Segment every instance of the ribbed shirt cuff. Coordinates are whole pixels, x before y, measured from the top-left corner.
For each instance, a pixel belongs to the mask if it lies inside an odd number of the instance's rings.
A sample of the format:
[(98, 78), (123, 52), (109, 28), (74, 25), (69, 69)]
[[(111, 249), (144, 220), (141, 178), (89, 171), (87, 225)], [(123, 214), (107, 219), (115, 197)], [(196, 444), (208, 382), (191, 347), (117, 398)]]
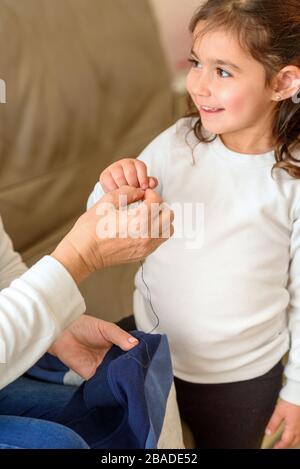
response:
[(60, 262), (48, 255), (44, 257), (40, 260), (21, 276), (22, 280), (29, 283), (31, 287), (35, 289), (42, 297), (55, 317), (57, 325), (60, 329), (64, 329), (85, 312), (86, 308), (85, 302), (74, 280), (70, 274)]
[(280, 394), (280, 398), (284, 399), (284, 400), (293, 404), (298, 405), (300, 406), (300, 382), (289, 379), (288, 379), (286, 383), (281, 390)]

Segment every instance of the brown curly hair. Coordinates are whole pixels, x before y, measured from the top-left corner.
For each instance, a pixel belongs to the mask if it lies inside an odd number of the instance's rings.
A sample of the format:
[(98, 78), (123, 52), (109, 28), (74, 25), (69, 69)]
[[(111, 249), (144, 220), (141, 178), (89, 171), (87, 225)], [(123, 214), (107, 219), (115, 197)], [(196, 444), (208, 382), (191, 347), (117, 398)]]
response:
[[(201, 34), (220, 28), (226, 27), (226, 30), (236, 34), (241, 46), (249, 52), (258, 61), (264, 66), (266, 73), (266, 85), (270, 85), (273, 77), (285, 66), (294, 65), (300, 68), (300, 0), (207, 0), (194, 14), (191, 20), (189, 28), (191, 33), (194, 32), (199, 21), (206, 21), (206, 26)], [(300, 179), (300, 168), (296, 163), (300, 163), (291, 153), (300, 147), (300, 99), (294, 100), (290, 99), (277, 103), (272, 126), (272, 132), (274, 143), (275, 164), (272, 169), (281, 168), (289, 173), (292, 178)], [(199, 141), (207, 143), (214, 140), (204, 135), (201, 119), (191, 97), (188, 95), (188, 109), (184, 117), (200, 117), (193, 125), (191, 129)]]

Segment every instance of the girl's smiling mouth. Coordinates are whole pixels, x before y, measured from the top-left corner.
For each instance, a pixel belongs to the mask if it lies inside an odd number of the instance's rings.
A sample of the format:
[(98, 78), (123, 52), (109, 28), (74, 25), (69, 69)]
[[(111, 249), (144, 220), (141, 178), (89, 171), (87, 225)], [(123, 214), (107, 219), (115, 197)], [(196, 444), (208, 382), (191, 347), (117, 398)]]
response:
[(216, 108), (205, 106), (198, 106), (199, 111), (204, 115), (214, 115), (219, 114), (225, 110), (222, 108)]

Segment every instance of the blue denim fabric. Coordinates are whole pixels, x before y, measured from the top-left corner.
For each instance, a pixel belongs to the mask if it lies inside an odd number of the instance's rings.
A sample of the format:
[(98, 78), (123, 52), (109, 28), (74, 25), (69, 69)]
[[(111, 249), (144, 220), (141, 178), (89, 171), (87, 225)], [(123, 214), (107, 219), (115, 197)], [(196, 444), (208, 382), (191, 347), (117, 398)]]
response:
[(70, 400), (77, 388), (72, 386), (65, 386), (57, 384), (46, 383), (25, 377), (21, 377), (0, 391), (0, 449), (89, 449), (88, 445), (79, 435), (69, 428), (55, 422), (57, 416), (60, 412)]
[[(173, 382), (171, 360), (167, 338), (158, 334), (149, 334), (136, 331), (132, 332), (139, 340), (139, 344), (127, 353), (114, 345), (109, 351), (93, 377), (83, 383), (78, 387), (50, 382), (51, 375), (56, 376), (56, 366), (48, 360), (40, 361), (23, 376), (0, 391), (0, 447), (37, 448), (81, 448), (86, 447), (103, 449), (127, 448), (156, 448), (162, 432), (170, 390)], [(59, 377), (61, 381), (61, 366), (59, 366)], [(46, 382), (42, 380), (45, 371)], [(46, 370), (41, 366), (46, 364)]]

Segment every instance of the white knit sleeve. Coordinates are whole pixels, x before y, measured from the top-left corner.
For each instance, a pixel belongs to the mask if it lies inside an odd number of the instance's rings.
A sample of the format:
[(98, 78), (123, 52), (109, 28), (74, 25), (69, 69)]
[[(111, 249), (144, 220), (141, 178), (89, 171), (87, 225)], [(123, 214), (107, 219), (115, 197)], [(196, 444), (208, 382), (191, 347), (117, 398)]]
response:
[(286, 383), (281, 390), (280, 397), (289, 402), (300, 405), (300, 205), (296, 211), (295, 210), (296, 216), (293, 226), (290, 248), (290, 256), (289, 277), (288, 288), (290, 295), (290, 300), (288, 308), (288, 322), (291, 342), (288, 360), (285, 370)]
[(29, 368), (44, 354), (62, 330), (70, 324), (85, 311), (85, 303), (74, 280), (65, 268), (51, 256), (46, 256), (29, 269), (23, 264), (19, 255), (13, 251), (12, 244), (1, 223), (0, 228), (0, 272), (2, 289), (0, 293), (0, 388), (2, 388), (25, 372)]

